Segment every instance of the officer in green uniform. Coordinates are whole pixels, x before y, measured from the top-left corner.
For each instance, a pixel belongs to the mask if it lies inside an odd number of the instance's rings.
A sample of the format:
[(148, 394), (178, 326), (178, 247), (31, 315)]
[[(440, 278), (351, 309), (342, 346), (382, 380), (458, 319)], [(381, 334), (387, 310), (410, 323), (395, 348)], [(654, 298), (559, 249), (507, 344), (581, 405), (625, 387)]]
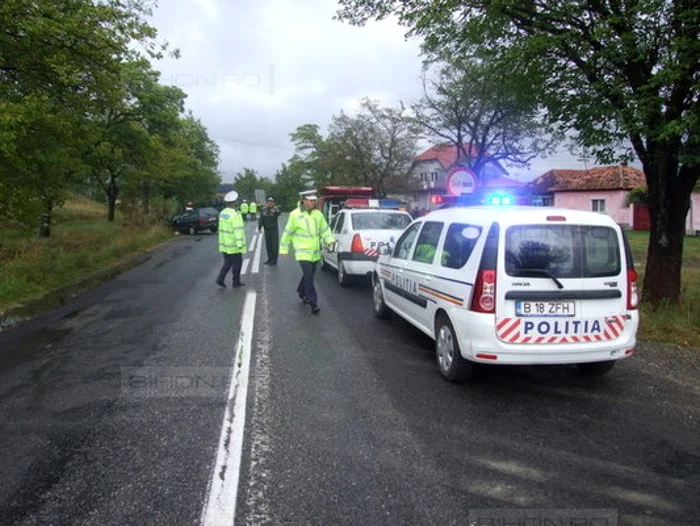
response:
[(240, 281), (240, 277), (242, 266), (242, 256), (246, 249), (245, 228), (241, 214), (235, 208), (235, 203), (239, 197), (236, 191), (230, 191), (224, 198), (227, 207), (219, 213), (219, 224), (218, 229), (219, 251), (222, 253), (224, 261), (215, 284), (221, 287), (226, 287), (225, 280), (227, 273), (231, 270), (233, 278), (232, 287), (240, 287), (245, 284)]
[(249, 206), (247, 202), (248, 201), (244, 199), (241, 204), (240, 207), (240, 213), (244, 222), (245, 220), (246, 222), (248, 214), (249, 210)]
[(310, 305), (312, 314), (318, 314), (320, 309), (317, 305), (317, 296), (314, 283), (314, 276), (317, 262), (321, 259), (321, 243), (328, 245), (336, 242), (322, 213), (316, 209), (317, 197), (314, 193), (302, 192), (302, 199), (298, 208), (291, 212), (280, 242), (280, 256), (288, 255), (290, 244), (294, 247), (295, 258), (300, 264), (302, 271), (302, 277), (297, 288), (297, 293), (303, 302)]
[(258, 225), (259, 232), (264, 228), (265, 234), (265, 240), (267, 256), (266, 265), (276, 265), (279, 251), (279, 241), (278, 218), (281, 213), (275, 204), (274, 198), (270, 196), (267, 200), (267, 206), (261, 209)]

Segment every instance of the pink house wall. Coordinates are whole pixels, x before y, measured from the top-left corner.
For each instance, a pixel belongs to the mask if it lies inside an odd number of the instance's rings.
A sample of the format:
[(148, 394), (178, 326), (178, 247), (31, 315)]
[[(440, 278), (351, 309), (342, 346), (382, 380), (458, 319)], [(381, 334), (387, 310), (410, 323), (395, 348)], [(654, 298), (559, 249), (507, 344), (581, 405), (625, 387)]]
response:
[(626, 201), (629, 191), (619, 190), (611, 190), (607, 191), (567, 192), (556, 192), (554, 195), (554, 206), (558, 207), (588, 211), (592, 211), (592, 199), (605, 199), (606, 214), (618, 223), (627, 225), (631, 227), (633, 222), (633, 212), (632, 207), (627, 206)]

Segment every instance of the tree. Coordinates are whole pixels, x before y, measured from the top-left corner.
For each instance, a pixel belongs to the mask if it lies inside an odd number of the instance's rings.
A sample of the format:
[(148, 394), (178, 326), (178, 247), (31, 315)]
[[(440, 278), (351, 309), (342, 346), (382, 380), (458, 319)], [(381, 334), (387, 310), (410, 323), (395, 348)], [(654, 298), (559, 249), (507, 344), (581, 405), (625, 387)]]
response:
[[(30, 222), (42, 215), (40, 235), (50, 235), (51, 209), (59, 202), (66, 187), (82, 176), (83, 164), (80, 154), (89, 118), (94, 114), (96, 99), (109, 99), (120, 76), (122, 62), (140, 57), (143, 50), (149, 57), (160, 57), (162, 49), (154, 42), (155, 30), (143, 20), (150, 12), (148, 3), (138, 0), (93, 2), (89, 0), (43, 0), (39, 2), (27, 2), (23, 0), (4, 0), (0, 6), (0, 129), (4, 129), (4, 147), (0, 152), (0, 168), (4, 181), (0, 191), (0, 201), (10, 197), (11, 210), (0, 210)], [(140, 50), (134, 43), (142, 44)]]
[(381, 196), (393, 188), (386, 183), (405, 177), (416, 150), (417, 134), (403, 109), (381, 107), (375, 100), (363, 99), (356, 115), (349, 115), (343, 112), (332, 117), (327, 138), (322, 136), (317, 125), (307, 124), (299, 127), (291, 136), (296, 152), (290, 163), (301, 167), (316, 186), (331, 184), (357, 184), (375, 187)]
[(92, 179), (104, 190), (108, 200), (108, 220), (113, 221), (115, 217), (115, 207), (121, 184), (129, 177), (135, 178), (151, 157), (156, 143), (151, 141), (151, 137), (159, 134), (164, 137), (176, 133), (179, 115), (183, 110), (185, 95), (180, 88), (158, 85), (158, 75), (145, 60), (122, 63), (122, 70), (119, 82), (107, 96), (96, 101), (95, 105), (98, 110), (90, 121), (92, 131), (85, 155), (92, 168)]
[(239, 172), (235, 175), (233, 185), (241, 201), (244, 199), (249, 200), (253, 200), (255, 196), (255, 190), (263, 187), (264, 183), (262, 179), (258, 174), (256, 170), (249, 168), (244, 168), (242, 172)]
[[(536, 81), (528, 71), (519, 71), (515, 68), (504, 69), (470, 57), (449, 57), (434, 63), (429, 62), (425, 65), (423, 82), (424, 94), (421, 102), (412, 106), (418, 126), (427, 132), (425, 137), (432, 142), (450, 141), (457, 149), (460, 163), (469, 167), (480, 180), (484, 177), (482, 170), (488, 163), (501, 162), (506, 164), (525, 165), (542, 153), (550, 151), (559, 139), (551, 128), (546, 124), (531, 85)], [(432, 68), (436, 70), (430, 80)]]
[(270, 189), (270, 194), (275, 198), (277, 206), (284, 210), (291, 210), (295, 208), (299, 201), (299, 193), (309, 188), (309, 182), (305, 174), (304, 167), (292, 161), (288, 164), (284, 164), (276, 173), (274, 183)]
[(683, 0), (589, 0), (582, 3), (572, 0), (525, 2), (518, 0), (445, 2), (384, 0), (340, 0), (339, 18), (359, 25), (372, 18), (384, 18), (393, 14), (410, 29), (409, 34), (424, 38), (423, 49), (430, 56), (444, 53), (473, 55), (506, 67), (515, 63), (536, 68), (546, 80), (538, 89), (540, 99), (547, 109), (550, 122), (558, 123), (563, 130), (575, 129), (577, 143), (590, 149), (599, 162), (627, 160), (636, 155), (642, 163), (648, 188), (651, 225), (643, 298), (655, 305), (679, 301), (685, 221), (689, 208), (691, 191), (700, 177), (700, 37), (700, 3)]

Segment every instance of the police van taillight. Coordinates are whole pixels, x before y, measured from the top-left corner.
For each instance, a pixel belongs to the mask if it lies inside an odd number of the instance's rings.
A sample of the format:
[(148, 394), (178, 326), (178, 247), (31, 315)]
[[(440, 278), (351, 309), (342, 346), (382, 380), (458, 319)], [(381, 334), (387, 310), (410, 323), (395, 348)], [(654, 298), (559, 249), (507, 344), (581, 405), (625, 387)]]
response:
[(477, 312), (488, 313), (495, 313), (496, 293), (496, 271), (492, 269), (487, 270), (479, 270), (474, 288), (470, 310)]
[(634, 268), (633, 256), (625, 230), (622, 230), (623, 242), (626, 257), (627, 267), (627, 310), (634, 310), (638, 308), (639, 301), (638, 278), (638, 274)]
[(495, 313), (496, 301), (497, 261), (499, 233), (499, 224), (493, 223), (490, 228), (486, 237), (479, 268), (474, 286), (470, 308), (474, 312), (488, 313), (492, 314)]
[(351, 244), (351, 252), (359, 252), (363, 254), (364, 250), (360, 234), (355, 233), (353, 237)]
[(638, 282), (638, 275), (635, 269), (627, 269), (627, 310), (633, 310), (637, 309), (639, 301)]

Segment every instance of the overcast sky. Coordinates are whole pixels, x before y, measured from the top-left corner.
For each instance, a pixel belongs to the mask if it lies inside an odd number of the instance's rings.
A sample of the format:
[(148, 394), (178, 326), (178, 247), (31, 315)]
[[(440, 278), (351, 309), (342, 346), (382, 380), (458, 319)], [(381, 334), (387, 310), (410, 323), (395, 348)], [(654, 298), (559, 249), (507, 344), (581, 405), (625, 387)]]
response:
[[(245, 167), (257, 170), (260, 175), (271, 177), (294, 153), (288, 134), (304, 123), (318, 124), (324, 136), (332, 116), (342, 110), (352, 112), (364, 96), (376, 99), (386, 106), (398, 106), (399, 101), (416, 102), (421, 96), (419, 44), (416, 40), (405, 41), (403, 29), (391, 21), (375, 22), (359, 28), (332, 20), (338, 6), (334, 0), (162, 0), (151, 22), (158, 30), (159, 36), (181, 51), (181, 59), (165, 59), (155, 64), (163, 83), (177, 85), (187, 93), (186, 107), (200, 119), (220, 148), (222, 179), (227, 183)], [(529, 173), (515, 174), (519, 179), (529, 179), (553, 168), (584, 168), (576, 159), (563, 152), (556, 156), (536, 161)]]

